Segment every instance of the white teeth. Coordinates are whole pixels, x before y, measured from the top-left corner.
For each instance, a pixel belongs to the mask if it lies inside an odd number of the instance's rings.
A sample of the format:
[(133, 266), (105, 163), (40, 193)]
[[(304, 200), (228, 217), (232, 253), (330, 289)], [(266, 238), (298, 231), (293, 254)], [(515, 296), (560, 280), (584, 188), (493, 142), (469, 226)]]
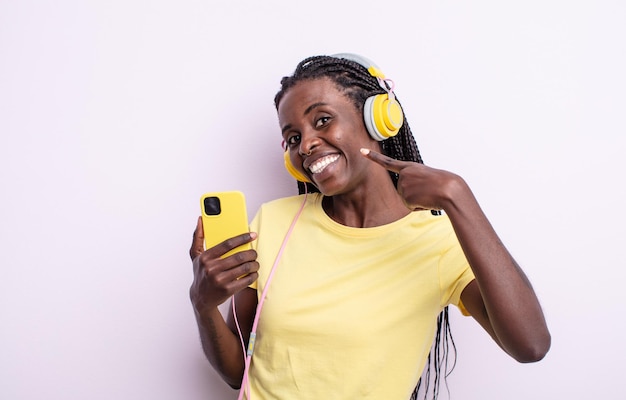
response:
[(322, 172), (325, 168), (325, 167), (334, 162), (339, 158), (339, 155), (330, 155), (322, 158), (318, 160), (309, 167), (309, 170), (314, 174), (316, 174)]

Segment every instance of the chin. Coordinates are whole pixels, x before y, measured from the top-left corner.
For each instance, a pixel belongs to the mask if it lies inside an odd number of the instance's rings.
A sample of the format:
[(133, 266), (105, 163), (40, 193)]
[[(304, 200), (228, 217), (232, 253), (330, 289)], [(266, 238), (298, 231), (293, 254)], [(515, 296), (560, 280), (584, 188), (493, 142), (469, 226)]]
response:
[(313, 184), (319, 191), (319, 192), (325, 196), (332, 196), (336, 194), (337, 194), (337, 188), (332, 185), (325, 184), (313, 183)]
[(313, 183), (324, 196), (334, 196), (343, 194), (349, 191), (349, 185), (345, 182), (339, 182), (336, 180), (332, 180), (332, 182)]

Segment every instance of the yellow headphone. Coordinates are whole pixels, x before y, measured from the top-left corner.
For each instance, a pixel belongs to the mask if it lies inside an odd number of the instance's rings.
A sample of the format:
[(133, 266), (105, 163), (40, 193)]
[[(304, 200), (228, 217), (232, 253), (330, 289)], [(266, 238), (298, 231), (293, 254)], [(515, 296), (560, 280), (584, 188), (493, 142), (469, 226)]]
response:
[(310, 181), (304, 174), (297, 170), (290, 160), (289, 151), (285, 149), (284, 154), (284, 164), (286, 169), (290, 174), (292, 177), (301, 182), (310, 182)]
[[(381, 87), (385, 90), (386, 94), (379, 94), (367, 98), (364, 107), (364, 120), (366, 128), (369, 134), (374, 140), (381, 141), (396, 135), (402, 126), (404, 121), (402, 109), (393, 92), (393, 88), (388, 88), (386, 82), (385, 77), (381, 70), (370, 60), (357, 54), (347, 53), (332, 54), (332, 57), (346, 59), (358, 63), (367, 69), (370, 74), (377, 79)], [(289, 153), (285, 148), (284, 157), (285, 167), (290, 174), (297, 180), (303, 182), (311, 182), (308, 178), (294, 167), (290, 160)]]
[(392, 88), (387, 87), (384, 73), (370, 60), (360, 55), (349, 53), (339, 53), (331, 57), (346, 59), (358, 63), (367, 69), (370, 74), (377, 79), (381, 87), (387, 93), (372, 96), (367, 99), (364, 106), (364, 121), (369, 134), (374, 140), (381, 141), (394, 136), (398, 133), (403, 124), (403, 112), (399, 103), (395, 98)]

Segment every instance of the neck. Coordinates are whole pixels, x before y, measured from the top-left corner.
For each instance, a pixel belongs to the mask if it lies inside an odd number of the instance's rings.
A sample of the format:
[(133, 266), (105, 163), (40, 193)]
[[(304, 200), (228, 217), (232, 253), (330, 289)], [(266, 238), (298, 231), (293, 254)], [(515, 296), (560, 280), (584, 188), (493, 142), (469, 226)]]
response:
[(379, 226), (391, 223), (405, 217), (410, 211), (406, 206), (390, 180), (388, 184), (381, 187), (371, 188), (363, 187), (359, 190), (349, 194), (325, 197), (322, 204), (327, 215), (335, 221), (340, 224), (351, 227), (363, 228)]

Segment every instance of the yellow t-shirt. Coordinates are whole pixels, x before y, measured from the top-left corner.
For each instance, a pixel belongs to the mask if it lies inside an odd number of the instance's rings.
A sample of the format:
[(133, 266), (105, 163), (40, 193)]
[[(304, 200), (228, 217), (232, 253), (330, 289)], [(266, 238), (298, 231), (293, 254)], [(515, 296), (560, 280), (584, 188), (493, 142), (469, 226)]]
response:
[[(474, 278), (447, 216), (434, 216), (428, 211), (418, 211), (388, 225), (370, 228), (354, 228), (340, 225), (327, 216), (322, 208), (322, 194), (309, 194), (305, 208), (289, 240), (271, 283), (261, 314), (250, 372), (251, 400), (283, 399), (287, 400), (360, 399), (408, 400), (419, 378), (434, 338), (437, 316), (447, 304), (459, 304), (461, 291)], [(294, 196), (264, 204), (252, 221), (251, 230), (258, 233), (258, 239), (254, 242), (261, 268), (257, 288), (260, 296), (284, 237), (303, 200), (303, 196)]]

